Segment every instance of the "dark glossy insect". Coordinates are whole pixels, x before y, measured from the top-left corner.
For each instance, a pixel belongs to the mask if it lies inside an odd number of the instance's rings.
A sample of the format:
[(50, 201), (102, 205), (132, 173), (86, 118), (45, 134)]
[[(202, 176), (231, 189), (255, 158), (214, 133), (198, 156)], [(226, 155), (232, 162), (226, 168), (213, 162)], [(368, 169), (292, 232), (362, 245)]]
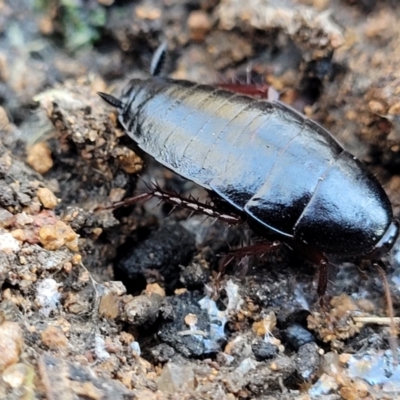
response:
[[(206, 85), (154, 76), (149, 79), (131, 81), (120, 99), (101, 93), (102, 98), (118, 109), (120, 121), (127, 133), (141, 149), (167, 168), (207, 189), (213, 197), (223, 201), (232, 212), (248, 223), (251, 228), (264, 237), (275, 236), (319, 264), (324, 263), (325, 255), (332, 255), (377, 259), (391, 248), (399, 233), (399, 226), (393, 215), (391, 204), (381, 185), (362, 163), (349, 153), (321, 126), (280, 102), (262, 100)], [(159, 74), (161, 54), (156, 55), (151, 68), (154, 75)], [(179, 200), (177, 204), (187, 205), (188, 201)], [(196, 206), (198, 210), (208, 212), (205, 207)]]

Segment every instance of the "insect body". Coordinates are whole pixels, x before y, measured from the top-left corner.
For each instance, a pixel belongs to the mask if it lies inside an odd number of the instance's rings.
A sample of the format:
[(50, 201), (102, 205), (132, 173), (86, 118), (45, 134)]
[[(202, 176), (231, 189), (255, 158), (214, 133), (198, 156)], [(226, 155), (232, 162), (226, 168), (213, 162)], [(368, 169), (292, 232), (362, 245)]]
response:
[(132, 80), (120, 99), (101, 94), (106, 101), (118, 108), (120, 121), (127, 133), (141, 149), (167, 168), (207, 189), (212, 195), (224, 200), (239, 215), (245, 218), (250, 226), (262, 235), (275, 234), (283, 241), (298, 248), (312, 249), (321, 254), (378, 258), (391, 248), (399, 233), (398, 222), (394, 220), (390, 201), (378, 181), (356, 158), (344, 150), (338, 142), (322, 127), (282, 103), (261, 100), (205, 85), (156, 77), (145, 80)]

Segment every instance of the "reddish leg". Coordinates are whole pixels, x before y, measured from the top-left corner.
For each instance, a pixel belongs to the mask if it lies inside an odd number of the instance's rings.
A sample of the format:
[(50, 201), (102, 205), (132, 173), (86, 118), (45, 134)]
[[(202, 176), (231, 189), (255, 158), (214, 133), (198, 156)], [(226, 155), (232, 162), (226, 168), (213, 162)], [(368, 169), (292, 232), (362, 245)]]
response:
[(279, 95), (277, 91), (274, 90), (271, 86), (264, 84), (260, 84), (244, 83), (246, 84), (238, 83), (223, 83), (215, 85), (220, 88), (237, 93), (269, 100), (270, 101), (274, 101), (279, 99)]
[(390, 291), (389, 285), (385, 271), (385, 264), (381, 261), (377, 261), (372, 264), (377, 270), (381, 278), (384, 287), (387, 305), (388, 313), (390, 320), (390, 337), (389, 341), (393, 356), (393, 361), (394, 365), (398, 365), (399, 361), (397, 335), (398, 337), (398, 328), (396, 325), (394, 318), (394, 312), (393, 303)]
[(292, 243), (290, 247), (309, 261), (313, 264), (318, 268), (318, 283), (317, 292), (319, 299), (320, 306), (324, 308), (324, 296), (327, 290), (329, 261), (324, 254), (312, 248), (302, 244), (296, 243)]
[(220, 88), (245, 95), (256, 97), (270, 101), (275, 101), (279, 100), (279, 93), (269, 85), (265, 83), (256, 83), (252, 78), (252, 67), (250, 64), (246, 69), (246, 83), (238, 80), (227, 83), (218, 83), (214, 86), (220, 87)]
[(232, 251), (221, 259), (219, 266), (219, 275), (224, 274), (227, 266), (235, 259), (240, 261), (247, 256), (256, 256), (261, 258), (266, 254), (270, 252), (275, 251), (282, 246), (282, 243), (278, 241), (265, 241), (252, 245), (246, 246)]
[(320, 262), (318, 272), (318, 282), (317, 293), (319, 297), (319, 302), (321, 307), (324, 308), (324, 296), (326, 292), (327, 288), (328, 278), (328, 264), (326, 260), (325, 259)]
[(233, 259), (238, 258), (242, 258), (246, 256), (254, 255), (259, 257), (263, 257), (267, 253), (275, 250), (281, 247), (282, 243), (278, 241), (263, 241), (263, 242), (252, 245), (247, 246), (234, 250), (229, 254), (230, 258), (227, 264), (228, 265)]

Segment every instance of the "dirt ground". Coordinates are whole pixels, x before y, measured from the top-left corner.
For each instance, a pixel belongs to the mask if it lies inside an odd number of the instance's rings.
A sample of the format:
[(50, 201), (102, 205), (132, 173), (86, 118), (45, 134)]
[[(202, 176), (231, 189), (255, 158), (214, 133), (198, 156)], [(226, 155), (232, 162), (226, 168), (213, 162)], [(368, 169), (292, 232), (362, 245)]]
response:
[[(261, 257), (251, 256), (229, 264), (222, 275), (218, 273), (221, 260), (237, 248), (254, 243), (254, 234), (245, 226), (231, 226), (154, 200), (119, 209), (104, 209), (111, 203), (144, 191), (149, 183), (207, 202), (207, 192), (140, 155), (117, 121), (117, 114), (95, 94), (99, 91), (118, 95), (132, 77), (147, 77), (153, 52), (163, 40), (169, 44), (165, 70), (170, 77), (212, 84), (247, 81), (276, 89), (280, 99), (326, 127), (351, 152), (365, 163), (383, 184), (398, 217), (400, 200), (400, 4), (395, 0), (136, 0), (0, 0), (0, 399), (98, 400), (141, 399), (261, 399), (400, 399), (400, 368), (393, 355), (397, 344), (391, 335), (382, 276), (364, 260), (333, 260), (324, 308), (318, 303), (316, 268), (283, 246)], [(398, 242), (384, 259), (395, 315), (400, 314), (400, 250)]]

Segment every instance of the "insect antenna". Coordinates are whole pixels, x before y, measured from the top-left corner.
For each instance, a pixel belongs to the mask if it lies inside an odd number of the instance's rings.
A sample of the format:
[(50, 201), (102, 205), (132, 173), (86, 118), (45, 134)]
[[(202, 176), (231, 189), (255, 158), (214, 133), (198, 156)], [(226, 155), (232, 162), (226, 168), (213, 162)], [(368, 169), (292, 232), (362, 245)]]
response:
[(117, 108), (122, 109), (123, 107), (123, 102), (111, 95), (101, 92), (97, 92), (98, 95), (106, 102), (112, 106)]
[(398, 366), (398, 353), (397, 346), (398, 348), (397, 335), (398, 331), (395, 323), (394, 314), (393, 304), (389, 286), (384, 268), (385, 264), (381, 261), (372, 263), (377, 270), (382, 280), (384, 288), (387, 305), (388, 313), (390, 320), (390, 337), (389, 341), (393, 356), (393, 364)]

